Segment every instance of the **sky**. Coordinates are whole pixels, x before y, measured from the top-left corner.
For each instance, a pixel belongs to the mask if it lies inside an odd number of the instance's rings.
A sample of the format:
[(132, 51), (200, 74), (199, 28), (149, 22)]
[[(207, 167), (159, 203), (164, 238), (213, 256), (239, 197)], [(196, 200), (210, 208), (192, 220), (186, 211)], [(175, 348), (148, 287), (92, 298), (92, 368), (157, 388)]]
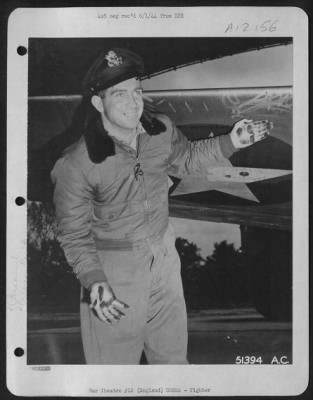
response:
[[(213, 88), (279, 86), (292, 85), (293, 79), (293, 64), (292, 60), (293, 52), (293, 45), (286, 45), (239, 54), (190, 66), (156, 76), (148, 80), (143, 81), (143, 90), (150, 90)], [(178, 237), (182, 237), (194, 243), (200, 248), (200, 252), (203, 257), (211, 255), (214, 247), (214, 243), (225, 240), (229, 243), (234, 243), (236, 249), (241, 248), (241, 241), (239, 225), (180, 219), (176, 218), (170, 218), (173, 224)]]

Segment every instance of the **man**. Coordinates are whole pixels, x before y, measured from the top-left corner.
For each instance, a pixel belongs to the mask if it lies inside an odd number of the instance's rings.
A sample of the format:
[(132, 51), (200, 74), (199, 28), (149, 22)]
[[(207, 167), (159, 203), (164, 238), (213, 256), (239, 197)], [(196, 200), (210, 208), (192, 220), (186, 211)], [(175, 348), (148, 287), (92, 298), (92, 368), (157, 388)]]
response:
[(147, 112), (144, 108), (140, 78), (143, 73), (143, 60), (136, 54), (126, 49), (109, 49), (100, 54), (88, 71), (83, 84), (84, 94), (87, 110), (84, 116), (83, 133), (80, 139), (66, 150), (53, 169), (52, 175), (55, 186), (54, 198), (58, 224), (58, 236), (68, 261), (84, 289), (81, 301), (81, 324), (83, 345), (87, 364), (139, 364), (143, 350), (149, 364), (187, 364), (187, 318), (180, 273), (180, 262), (175, 246), (175, 235), (168, 219), (168, 175), (181, 177), (189, 173), (206, 168), (216, 161), (230, 157), (235, 150), (249, 145), (266, 137), (268, 133), (263, 123), (255, 124), (252, 131), (251, 121), (243, 120), (235, 124), (230, 134), (190, 143), (166, 116)]

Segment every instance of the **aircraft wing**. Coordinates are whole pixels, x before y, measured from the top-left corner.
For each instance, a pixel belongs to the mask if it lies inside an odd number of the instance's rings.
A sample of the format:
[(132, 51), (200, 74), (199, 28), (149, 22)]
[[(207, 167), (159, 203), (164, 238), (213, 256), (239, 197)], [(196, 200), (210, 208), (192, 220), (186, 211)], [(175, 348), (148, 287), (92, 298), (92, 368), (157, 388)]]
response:
[[(241, 118), (246, 118), (254, 120), (268, 120), (272, 122), (274, 127), (269, 138), (237, 153), (220, 165), (209, 168), (207, 172), (186, 177), (176, 184), (171, 194), (170, 202), (181, 200), (184, 204), (191, 203), (207, 209), (213, 205), (227, 203), (228, 207), (232, 209), (235, 216), (238, 211), (233, 205), (244, 205), (259, 204), (259, 209), (250, 208), (251, 216), (262, 211), (262, 206), (266, 204), (268, 212), (269, 204), (275, 204), (275, 214), (281, 209), (276, 204), (290, 203), (292, 195), (292, 118), (293, 102), (292, 87), (288, 87), (238, 88), (202, 90), (163, 91), (146, 93), (146, 101), (153, 107), (169, 115), (177, 124), (183, 133), (191, 140), (198, 140), (219, 135), (229, 132), (233, 124)], [(291, 212), (289, 207), (281, 207), (282, 216), (287, 218), (291, 225)], [(246, 224), (255, 224), (254, 218), (246, 220)], [(190, 217), (196, 214), (197, 210), (191, 210)], [(279, 226), (285, 226), (286, 219)], [(175, 214), (179, 207), (176, 203)], [(186, 210), (182, 211), (186, 218)], [(223, 212), (220, 220), (224, 219)], [(200, 212), (202, 219), (204, 214)]]
[(207, 173), (197, 173), (189, 175), (181, 181), (171, 194), (171, 196), (175, 196), (214, 190), (226, 193), (252, 201), (259, 202), (258, 198), (252, 192), (247, 185), (249, 183), (253, 183), (286, 176), (292, 174), (291, 170), (268, 169), (262, 168), (233, 167), (230, 162), (228, 166), (213, 167), (208, 169)]

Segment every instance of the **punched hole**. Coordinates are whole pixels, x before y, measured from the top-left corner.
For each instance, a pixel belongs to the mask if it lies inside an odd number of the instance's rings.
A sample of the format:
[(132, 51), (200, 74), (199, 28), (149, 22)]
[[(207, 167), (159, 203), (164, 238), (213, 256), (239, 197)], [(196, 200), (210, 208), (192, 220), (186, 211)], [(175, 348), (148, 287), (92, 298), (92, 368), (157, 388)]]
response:
[(249, 173), (245, 171), (243, 171), (239, 173), (239, 175), (244, 176), (249, 176)]
[(21, 206), (25, 204), (25, 199), (22, 197), (20, 196), (16, 198), (15, 201), (16, 205)]
[(27, 48), (23, 46), (19, 46), (17, 49), (17, 53), (21, 56), (24, 56), (27, 52)]
[(15, 356), (18, 357), (22, 357), (24, 354), (24, 350), (21, 348), (19, 347), (15, 349), (14, 352)]

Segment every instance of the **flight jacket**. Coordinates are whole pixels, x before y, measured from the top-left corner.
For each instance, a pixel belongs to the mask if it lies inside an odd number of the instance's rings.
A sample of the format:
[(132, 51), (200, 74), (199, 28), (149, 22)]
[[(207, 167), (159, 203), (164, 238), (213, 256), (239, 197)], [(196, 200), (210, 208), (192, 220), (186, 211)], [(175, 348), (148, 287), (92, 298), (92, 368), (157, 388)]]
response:
[(167, 116), (159, 115), (159, 120), (163, 122), (166, 129), (157, 135), (150, 135), (145, 131), (137, 136), (137, 146), (136, 150), (114, 139), (115, 154), (105, 158), (102, 162), (92, 163), (84, 136), (66, 150), (56, 163), (51, 174), (54, 185), (54, 200), (57, 222), (57, 235), (66, 257), (76, 276), (84, 287), (90, 288), (93, 283), (107, 280), (97, 254), (99, 250), (112, 249), (121, 250), (148, 238), (152, 240), (161, 238), (168, 226), (168, 174), (181, 178), (187, 174), (207, 169), (212, 164), (230, 157), (235, 150), (229, 135), (225, 135), (197, 141), (189, 141)]

